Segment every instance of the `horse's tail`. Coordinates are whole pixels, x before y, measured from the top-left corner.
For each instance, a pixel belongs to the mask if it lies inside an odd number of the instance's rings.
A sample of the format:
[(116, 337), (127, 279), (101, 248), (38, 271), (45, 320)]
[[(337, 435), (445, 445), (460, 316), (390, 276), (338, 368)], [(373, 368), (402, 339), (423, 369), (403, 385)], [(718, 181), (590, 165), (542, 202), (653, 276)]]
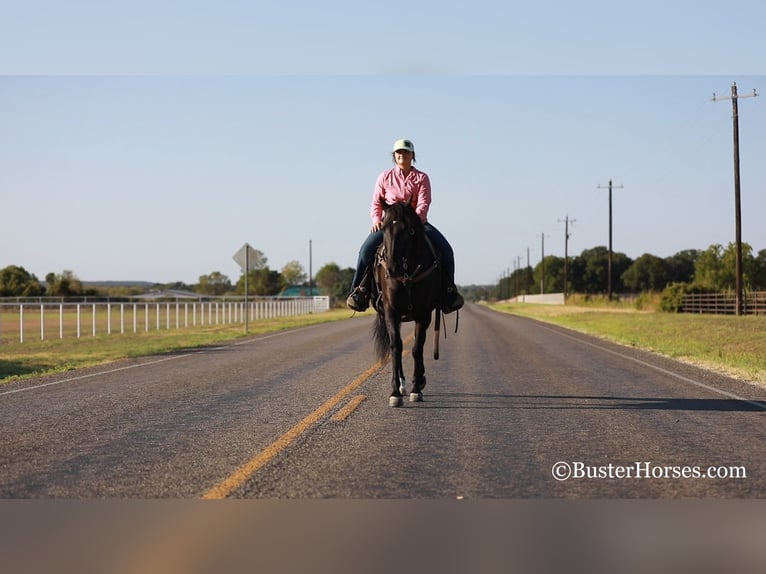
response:
[(373, 328), (373, 338), (376, 355), (379, 360), (384, 360), (389, 356), (391, 343), (385, 319), (382, 314), (378, 313)]

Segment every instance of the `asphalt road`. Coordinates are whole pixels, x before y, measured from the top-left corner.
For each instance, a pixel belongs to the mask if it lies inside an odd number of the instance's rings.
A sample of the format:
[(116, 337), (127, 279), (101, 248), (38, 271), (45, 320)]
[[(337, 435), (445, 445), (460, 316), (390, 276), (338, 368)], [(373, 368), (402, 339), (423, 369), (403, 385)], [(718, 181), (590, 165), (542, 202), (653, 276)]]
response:
[[(429, 334), (424, 402), (388, 407), (390, 367), (375, 364), (370, 336), (372, 317), (314, 326), (195, 351), (119, 362), (108, 366), (0, 385), (0, 498), (429, 498), (448, 499), (541, 498), (749, 498), (766, 496), (765, 388), (541, 323), (469, 305), (461, 311), (459, 332), (454, 334), (454, 314), (447, 317), (447, 339), (441, 341), (441, 360), (433, 361)], [(405, 366), (408, 376), (413, 364), (407, 356)]]

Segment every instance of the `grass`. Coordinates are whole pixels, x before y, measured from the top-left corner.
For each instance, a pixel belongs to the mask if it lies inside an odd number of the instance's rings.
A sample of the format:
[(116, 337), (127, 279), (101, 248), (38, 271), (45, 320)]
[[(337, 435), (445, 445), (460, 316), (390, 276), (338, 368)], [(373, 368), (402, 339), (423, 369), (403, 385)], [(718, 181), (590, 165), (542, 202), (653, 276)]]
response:
[(350, 318), (351, 312), (343, 308), (322, 313), (249, 321), (248, 335), (244, 335), (244, 325), (215, 325), (146, 332), (76, 337), (52, 338), (44, 340), (28, 340), (23, 343), (15, 341), (3, 341), (0, 347), (0, 384), (14, 380), (97, 365), (127, 358), (160, 354), (178, 350), (194, 348), (249, 336)]
[(745, 380), (766, 385), (766, 317), (752, 316), (740, 316), (675, 314), (638, 310), (626, 304), (598, 303), (573, 305), (569, 304), (562, 306), (534, 304), (507, 304), (489, 305), (494, 309), (505, 312), (549, 322), (625, 345), (643, 349)]

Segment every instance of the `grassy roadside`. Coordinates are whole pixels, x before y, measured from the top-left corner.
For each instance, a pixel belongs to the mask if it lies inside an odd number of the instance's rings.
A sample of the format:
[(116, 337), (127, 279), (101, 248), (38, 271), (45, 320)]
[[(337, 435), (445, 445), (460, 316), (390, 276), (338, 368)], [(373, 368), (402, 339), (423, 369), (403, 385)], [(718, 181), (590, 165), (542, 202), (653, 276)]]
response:
[[(50, 339), (43, 341), (3, 342), (0, 348), (0, 384), (14, 380), (102, 364), (126, 358), (159, 354), (177, 350), (194, 348), (245, 337), (243, 325), (224, 325), (154, 331), (132, 334), (117, 334), (78, 338)], [(351, 318), (351, 312), (342, 308), (322, 313), (249, 322), (248, 336), (261, 334)]]
[(549, 322), (625, 345), (644, 349), (688, 363), (693, 364), (738, 378), (766, 385), (766, 318), (754, 316), (693, 315), (642, 311), (627, 307), (604, 306), (554, 305), (505, 303), (488, 306), (496, 310)]

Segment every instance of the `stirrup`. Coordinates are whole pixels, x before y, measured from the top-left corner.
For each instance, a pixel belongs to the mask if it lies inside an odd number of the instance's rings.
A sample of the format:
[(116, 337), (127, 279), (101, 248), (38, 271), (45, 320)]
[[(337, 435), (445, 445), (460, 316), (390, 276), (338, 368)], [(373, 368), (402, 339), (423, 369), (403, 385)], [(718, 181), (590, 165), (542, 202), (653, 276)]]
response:
[(366, 288), (359, 286), (352, 290), (346, 301), (347, 306), (353, 310), (359, 312), (365, 312), (369, 306), (369, 295)]
[(447, 314), (458, 310), (464, 306), (464, 299), (453, 285), (452, 287), (447, 287), (442, 308), (444, 313)]

